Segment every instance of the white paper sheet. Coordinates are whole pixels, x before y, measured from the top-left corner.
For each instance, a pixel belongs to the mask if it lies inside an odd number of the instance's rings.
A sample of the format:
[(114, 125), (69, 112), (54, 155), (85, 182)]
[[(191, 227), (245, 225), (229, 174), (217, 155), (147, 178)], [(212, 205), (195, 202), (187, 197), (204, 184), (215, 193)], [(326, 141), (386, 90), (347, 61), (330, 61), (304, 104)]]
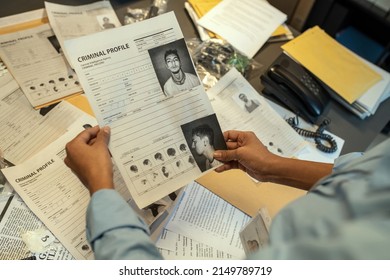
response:
[(381, 102), (388, 98), (390, 94), (390, 73), (384, 70), (378, 66), (358, 56), (358, 58), (365, 62), (372, 69), (381, 75), (382, 79), (370, 88), (356, 101), (372, 114), (374, 114), (379, 106)]
[(244, 54), (250, 58), (252, 58), (270, 37), (277, 27), (286, 21), (287, 16), (283, 13), (269, 4), (266, 0), (243, 0), (239, 1), (233, 0), (223, 0), (198, 21), (199, 24), (205, 28), (219, 35)]
[(178, 203), (177, 209), (172, 216), (171, 220), (166, 224), (166, 229), (195, 240), (237, 257), (241, 259), (245, 257), (245, 253), (240, 240), (239, 233), (243, 226), (249, 221), (250, 217), (197, 183), (193, 182), (186, 186), (182, 199)]
[(4, 63), (3, 63), (0, 58), (0, 99), (2, 99), (13, 92), (19, 88), (19, 86), (16, 81), (9, 72)]
[[(43, 149), (38, 154), (18, 165), (2, 169), (8, 181), (23, 199), (28, 206), (73, 256), (77, 259), (92, 259), (93, 255), (90, 246), (86, 241), (85, 230), (85, 214), (89, 199), (88, 191), (68, 167), (64, 163), (66, 143), (73, 139), (84, 128), (84, 124), (96, 125), (96, 120), (85, 113), (71, 125), (66, 133)], [(117, 191), (137, 213), (152, 228), (157, 227), (156, 223), (163, 223), (174, 206), (172, 195), (164, 198), (158, 202), (161, 204), (157, 215), (153, 215), (151, 209), (139, 209), (132, 198), (120, 174), (114, 164), (114, 184)]]
[(53, 32), (49, 24), (44, 24), (37, 27), (27, 29), (12, 33), (6, 34), (0, 36), (0, 55), (10, 71), (18, 83), (33, 107), (38, 108), (73, 94), (80, 93), (82, 90), (79, 84), (77, 76), (68, 64), (57, 42)]
[(84, 114), (82, 111), (65, 101), (60, 103), (44, 116), (27, 104), (23, 95), (20, 90), (18, 90), (0, 100), (0, 148), (4, 153), (4, 157), (13, 164), (17, 164), (21, 163), (40, 151), (50, 143), (62, 135), (75, 120)]
[(87, 115), (85, 115), (77, 120), (73, 129), (62, 136), (28, 160), (18, 165), (11, 167), (2, 170), (8, 181), (13, 187), (27, 205), (76, 259), (93, 259), (93, 253), (86, 239), (85, 231), (86, 225), (85, 215), (87, 206), (89, 199), (89, 192), (72, 172), (64, 163), (66, 143), (73, 139), (83, 129), (83, 124), (88, 123), (92, 124), (93, 118)]
[[(99, 1), (91, 4), (75, 6), (57, 4), (49, 2), (45, 2), (45, 6), (49, 21), (61, 47), (64, 49), (64, 41), (70, 39), (102, 31), (107, 29), (122, 26), (114, 10), (111, 5), (110, 1)], [(64, 55), (68, 58), (66, 51)]]
[[(222, 77), (215, 86), (208, 90), (208, 95), (223, 131), (232, 130), (253, 131), (262, 142), (272, 152), (281, 156), (287, 157), (291, 157), (297, 154), (304, 149), (307, 144), (302, 137), (297, 134), (278, 114), (269, 104), (267, 100), (256, 92), (256, 91), (242, 75), (233, 67), (229, 72)], [(250, 107), (250, 113), (245, 107), (245, 103), (239, 96), (244, 93), (247, 99), (256, 101), (255, 106)]]
[(164, 83), (171, 75), (165, 65), (164, 54), (167, 49), (177, 49), (183, 71), (187, 73), (196, 73), (175, 15), (171, 12), (137, 23), (64, 42), (66, 49), (75, 68), (98, 121), (101, 126), (107, 125), (111, 126), (110, 151), (137, 205), (142, 208), (180, 188), (201, 175), (205, 159), (197, 156), (188, 148), (192, 146), (192, 128), (201, 124), (208, 124), (214, 131), (214, 145), (218, 150), (225, 147), (221, 131), (210, 103), (198, 78), (194, 87), (174, 94), (167, 97), (163, 91)]
[(39, 20), (44, 18), (47, 17), (46, 11), (42, 7), (42, 9), (33, 10), (8, 16), (0, 18), (0, 28), (13, 26), (26, 23), (26, 22), (30, 22)]
[(160, 238), (156, 244), (158, 248), (164, 259), (171, 260), (177, 259), (186, 260), (192, 259), (196, 260), (213, 259), (240, 259), (237, 257), (235, 257), (220, 250), (218, 250), (201, 242), (196, 241), (183, 235), (172, 232), (173, 231), (164, 230)]

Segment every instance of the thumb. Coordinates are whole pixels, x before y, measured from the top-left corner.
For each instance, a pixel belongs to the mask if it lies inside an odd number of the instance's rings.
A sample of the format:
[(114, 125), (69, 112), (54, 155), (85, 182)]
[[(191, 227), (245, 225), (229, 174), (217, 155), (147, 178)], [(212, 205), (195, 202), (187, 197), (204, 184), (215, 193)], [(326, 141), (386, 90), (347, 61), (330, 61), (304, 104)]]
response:
[(218, 160), (224, 162), (232, 161), (233, 160), (237, 160), (237, 150), (235, 149), (233, 150), (218, 150), (214, 152), (213, 157)]
[(106, 126), (104, 126), (99, 132), (96, 139), (96, 142), (103, 143), (106, 145), (108, 145), (110, 137), (110, 127)]

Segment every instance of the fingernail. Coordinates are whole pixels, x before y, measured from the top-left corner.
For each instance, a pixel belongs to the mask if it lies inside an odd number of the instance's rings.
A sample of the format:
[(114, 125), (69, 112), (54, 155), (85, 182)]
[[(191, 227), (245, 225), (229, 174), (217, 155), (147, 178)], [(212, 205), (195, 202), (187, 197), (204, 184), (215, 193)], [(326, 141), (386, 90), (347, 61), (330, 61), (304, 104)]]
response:
[(110, 127), (109, 126), (105, 126), (104, 125), (103, 130), (105, 133), (109, 133), (110, 131)]

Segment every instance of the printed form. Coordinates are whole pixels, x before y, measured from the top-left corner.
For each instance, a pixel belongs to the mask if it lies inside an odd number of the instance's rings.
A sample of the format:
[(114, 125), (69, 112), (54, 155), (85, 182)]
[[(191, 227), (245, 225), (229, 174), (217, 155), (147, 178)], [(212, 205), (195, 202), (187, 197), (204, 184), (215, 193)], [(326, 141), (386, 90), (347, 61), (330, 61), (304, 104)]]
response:
[(68, 132), (49, 145), (39, 153), (28, 160), (18, 165), (6, 168), (2, 170), (8, 181), (26, 204), (45, 225), (70, 253), (75, 259), (94, 259), (92, 250), (86, 239), (86, 222), (85, 215), (89, 199), (89, 193), (87, 189), (64, 163), (65, 154), (65, 145), (77, 135), (83, 129), (83, 124), (92, 122), (93, 118), (85, 115), (77, 120)]
[[(241, 230), (247, 223), (250, 219), (250, 217), (202, 186), (194, 181), (186, 186), (182, 198), (178, 203), (177, 210), (173, 213), (172, 217), (166, 226), (167, 230), (174, 232), (203, 243), (220, 251), (233, 256), (234, 259), (241, 259), (245, 257), (245, 253), (241, 241), (239, 234)], [(163, 245), (161, 239), (157, 244)]]
[[(85, 5), (73, 6), (59, 4), (47, 2), (45, 0), (45, 8), (52, 28), (58, 40), (60, 46), (64, 49), (64, 40), (75, 38), (82, 36), (121, 26), (121, 24), (114, 10), (111, 5), (110, 1), (100, 1)], [(66, 52), (64, 56), (68, 58)]]
[[(75, 137), (88, 124), (92, 126), (96, 125), (96, 119), (84, 113), (69, 127), (67, 132), (31, 158), (18, 165), (2, 169), (8, 181), (20, 196), (29, 208), (58, 240), (53, 240), (53, 246), (48, 247), (46, 253), (51, 255), (59, 253), (64, 254), (62, 246), (66, 248), (66, 254), (77, 259), (94, 259), (90, 244), (86, 241), (86, 222), (85, 215), (90, 196), (87, 189), (70, 169), (64, 164), (65, 153), (65, 145)], [(162, 223), (169, 214), (172, 201), (171, 197), (164, 197), (159, 203), (158, 216), (150, 209), (139, 209), (132, 198), (120, 174), (114, 164), (114, 184), (117, 191), (134, 210), (150, 227), (152, 232), (157, 223)], [(5, 215), (6, 211), (12, 209), (5, 205), (0, 217), (0, 245), (6, 237), (5, 243), (11, 235), (14, 246), (18, 246), (18, 255), (23, 254), (25, 248), (20, 239), (21, 230), (36, 230), (41, 224), (34, 223), (29, 219), (19, 223), (20, 229), (15, 225), (14, 215)], [(6, 251), (7, 257), (12, 258), (17, 255)], [(8, 235), (2, 235), (3, 228)], [(0, 199), (0, 211), (3, 204)], [(14, 210), (7, 212), (12, 214)], [(4, 223), (7, 227), (3, 227)]]
[(156, 245), (164, 259), (169, 260), (178, 259), (185, 260), (194, 259), (198, 260), (209, 259), (240, 259), (224, 252), (225, 251), (218, 250), (211, 246), (207, 245), (202, 242), (198, 242), (191, 238), (164, 229), (161, 235), (161, 238), (157, 241)]
[(223, 131), (230, 130), (244, 130), (253, 131), (262, 142), (270, 151), (281, 156), (288, 157), (295, 156), (305, 148), (307, 144), (303, 138), (291, 128), (285, 120), (271, 107), (266, 99), (257, 93), (255, 89), (250, 84), (234, 67), (229, 72), (222, 77), (215, 86), (208, 90), (208, 96), (220, 122)]
[[(192, 143), (192, 128), (205, 123), (214, 125), (214, 134), (220, 133), (220, 128), (208, 98), (195, 71), (178, 23), (172, 12), (145, 21), (74, 39), (65, 41), (65, 47), (100, 125), (111, 126), (110, 151), (138, 207), (143, 208), (178, 189), (200, 176), (203, 172), (191, 149)], [(164, 91), (165, 84), (172, 84), (171, 75), (165, 62), (165, 57), (169, 50), (177, 55), (172, 65), (179, 65), (185, 74), (178, 83), (177, 92)]]
[(0, 148), (4, 153), (4, 157), (13, 164), (19, 164), (31, 157), (66, 132), (69, 126), (78, 118), (84, 114), (82, 111), (65, 101), (60, 103), (44, 116), (43, 116), (29, 105), (23, 93), (19, 89), (4, 97), (0, 101)]
[(42, 24), (42, 25), (32, 28), (2, 35), (0, 37), (0, 55), (11, 73), (34, 108), (40, 108), (56, 102), (68, 96), (81, 93), (82, 90), (77, 77), (72, 68), (68, 65), (56, 38), (49, 24)]

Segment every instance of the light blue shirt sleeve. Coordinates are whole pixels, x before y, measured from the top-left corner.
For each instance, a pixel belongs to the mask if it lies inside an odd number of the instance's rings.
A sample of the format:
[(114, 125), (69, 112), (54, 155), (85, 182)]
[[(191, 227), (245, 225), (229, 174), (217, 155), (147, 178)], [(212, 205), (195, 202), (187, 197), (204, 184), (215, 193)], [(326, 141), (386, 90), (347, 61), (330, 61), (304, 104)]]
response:
[(149, 231), (148, 227), (138, 215), (133, 210), (120, 195), (117, 191), (109, 189), (103, 189), (93, 193), (87, 209), (87, 238), (93, 249), (96, 259), (114, 260), (127, 259), (163, 259), (149, 236)]
[(275, 217), (271, 227), (270, 236), (270, 244), (266, 249), (258, 251), (250, 257), (254, 259), (390, 259), (390, 167), (390, 140), (387, 141), (364, 154), (355, 153), (342, 156), (335, 162), (334, 169), (331, 175), (321, 180), (304, 196), (289, 204)]

